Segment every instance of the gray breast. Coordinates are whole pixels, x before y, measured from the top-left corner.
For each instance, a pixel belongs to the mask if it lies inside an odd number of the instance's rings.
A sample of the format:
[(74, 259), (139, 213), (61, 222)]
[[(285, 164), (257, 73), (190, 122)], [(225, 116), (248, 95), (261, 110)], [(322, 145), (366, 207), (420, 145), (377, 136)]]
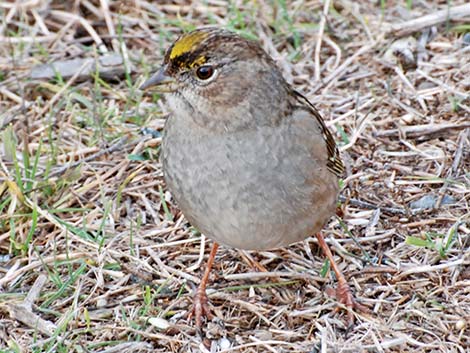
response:
[(310, 141), (319, 137), (317, 129), (313, 128), (308, 131), (300, 132), (291, 124), (275, 128), (265, 127), (222, 135), (212, 135), (192, 134), (190, 129), (180, 131), (186, 128), (168, 123), (165, 129), (163, 145), (163, 163), (165, 178), (169, 188), (183, 213), (192, 224), (211, 239), (225, 245), (245, 249), (266, 249), (278, 247), (302, 240), (320, 230), (323, 225), (334, 211), (338, 189), (337, 180), (326, 168), (325, 162), (316, 155)]

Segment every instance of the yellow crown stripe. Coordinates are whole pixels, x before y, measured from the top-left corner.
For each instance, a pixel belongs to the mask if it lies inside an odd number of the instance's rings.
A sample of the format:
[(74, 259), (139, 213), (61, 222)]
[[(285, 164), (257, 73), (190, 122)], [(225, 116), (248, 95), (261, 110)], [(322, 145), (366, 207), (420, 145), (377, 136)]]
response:
[(195, 31), (197, 32), (192, 32), (181, 37), (174, 45), (171, 51), (170, 55), (170, 59), (173, 59), (191, 51), (195, 47), (209, 35), (205, 32), (201, 31)]

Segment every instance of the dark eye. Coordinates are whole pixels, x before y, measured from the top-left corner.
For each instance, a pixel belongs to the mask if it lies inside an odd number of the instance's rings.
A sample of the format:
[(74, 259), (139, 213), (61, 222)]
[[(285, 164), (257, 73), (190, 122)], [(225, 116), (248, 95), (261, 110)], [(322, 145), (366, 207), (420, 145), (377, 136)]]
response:
[(201, 66), (197, 68), (196, 72), (196, 76), (200, 79), (203, 80), (207, 80), (212, 77), (214, 73), (214, 69), (212, 66), (206, 65), (205, 66)]

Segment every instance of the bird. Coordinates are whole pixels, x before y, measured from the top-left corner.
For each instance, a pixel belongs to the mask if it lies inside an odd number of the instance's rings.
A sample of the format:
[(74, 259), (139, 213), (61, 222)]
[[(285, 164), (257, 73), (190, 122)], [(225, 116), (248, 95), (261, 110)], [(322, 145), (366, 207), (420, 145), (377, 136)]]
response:
[(315, 235), (335, 274), (338, 283), (336, 293), (337, 300), (348, 308), (348, 321), (354, 321), (353, 311), (364, 308), (356, 301), (321, 232), (324, 225), (335, 213), (339, 191), (339, 181), (345, 169), (333, 136), (315, 106), (287, 82), (275, 62), (257, 41), (246, 38), (232, 31), (217, 27), (203, 27), (180, 35), (166, 51), (161, 66), (139, 88), (143, 90), (162, 93), (169, 113), (163, 131), (161, 153), (164, 177), (167, 187), (189, 223), (214, 242), (211, 249), (203, 276), (194, 297), (193, 311), (196, 327), (201, 330), (204, 317), (211, 317), (206, 290), (210, 274), (219, 244), (237, 249), (262, 250), (284, 247)]

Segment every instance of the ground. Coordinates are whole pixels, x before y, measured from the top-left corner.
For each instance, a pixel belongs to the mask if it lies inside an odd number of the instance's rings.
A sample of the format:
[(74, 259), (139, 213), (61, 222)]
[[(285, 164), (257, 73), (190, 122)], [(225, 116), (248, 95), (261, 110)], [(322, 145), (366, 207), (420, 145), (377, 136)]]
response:
[[(0, 3), (0, 352), (457, 352), (470, 351), (470, 5), (465, 1), (384, 1), (366, 2), (298, 0), (222, 1), (214, 0), (136, 1), (77, 0), (68, 2), (39, 0)], [(285, 77), (319, 109), (339, 144), (346, 168), (337, 215), (324, 228), (325, 235), (357, 298), (370, 309), (370, 313), (356, 313), (355, 325), (347, 328), (345, 312), (335, 310), (337, 301), (329, 295), (336, 282), (314, 238), (274, 251), (248, 252), (220, 247), (209, 287), (211, 307), (216, 317), (205, 324), (203, 339), (195, 332), (193, 318), (188, 318), (193, 290), (199, 281), (211, 243), (189, 225), (166, 189), (158, 157), (165, 115), (160, 96), (144, 94), (137, 87), (159, 64), (165, 49), (182, 32), (207, 24), (228, 28), (259, 41), (284, 72)], [(49, 72), (42, 64), (56, 64)], [(113, 53), (108, 61), (99, 61)]]

